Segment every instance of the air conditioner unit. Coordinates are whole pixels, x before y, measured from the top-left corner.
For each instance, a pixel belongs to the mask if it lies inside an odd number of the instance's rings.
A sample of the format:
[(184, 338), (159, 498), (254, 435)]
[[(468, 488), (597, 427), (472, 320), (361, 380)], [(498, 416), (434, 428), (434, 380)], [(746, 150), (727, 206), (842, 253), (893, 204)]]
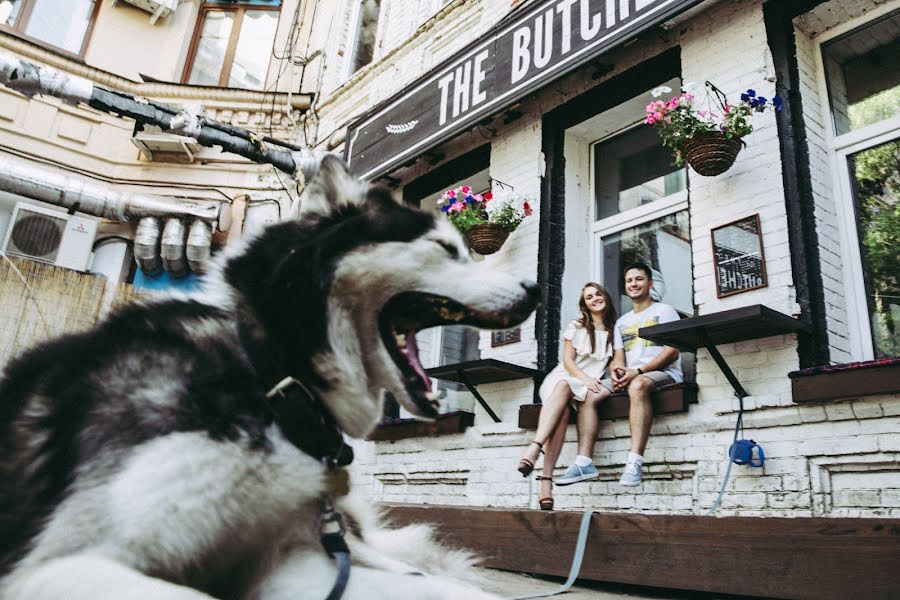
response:
[[(153, 25), (160, 17), (164, 17), (175, 11), (177, 8), (179, 0), (123, 0), (127, 3), (135, 6), (151, 13), (150, 24)], [(113, 0), (112, 6), (116, 5), (117, 0)]]
[(1, 249), (9, 255), (24, 257), (37, 261), (79, 271), (87, 271), (91, 266), (93, 255), (92, 249), (98, 223), (93, 219), (19, 202), (15, 206)]

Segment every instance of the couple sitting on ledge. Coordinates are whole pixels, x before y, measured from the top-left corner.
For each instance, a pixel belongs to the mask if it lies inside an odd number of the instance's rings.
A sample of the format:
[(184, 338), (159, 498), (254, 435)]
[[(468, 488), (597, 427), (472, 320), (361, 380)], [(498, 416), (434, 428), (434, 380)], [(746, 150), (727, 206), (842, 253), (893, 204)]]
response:
[[(539, 390), (542, 406), (535, 437), (519, 462), (518, 469), (526, 478), (532, 471), (540, 453), (544, 453), (539, 504), (542, 510), (553, 510), (552, 484), (566, 485), (597, 478), (599, 474), (591, 459), (599, 427), (598, 405), (614, 392), (627, 391), (630, 403), (629, 417), (631, 448), (619, 483), (624, 486), (638, 486), (642, 477), (643, 454), (649, 435), (653, 415), (650, 394), (659, 387), (683, 381), (679, 351), (638, 337), (639, 328), (675, 321), (680, 318), (675, 308), (651, 299), (653, 281), (651, 268), (642, 262), (627, 265), (624, 274), (625, 292), (632, 301), (633, 310), (616, 319), (609, 293), (600, 285), (592, 282), (584, 285), (579, 302), (581, 317), (571, 322), (563, 333), (564, 341), (563, 362), (547, 375)], [(569, 406), (573, 399), (577, 414), (578, 455), (562, 477), (554, 479), (553, 472), (564, 441), (569, 420)]]

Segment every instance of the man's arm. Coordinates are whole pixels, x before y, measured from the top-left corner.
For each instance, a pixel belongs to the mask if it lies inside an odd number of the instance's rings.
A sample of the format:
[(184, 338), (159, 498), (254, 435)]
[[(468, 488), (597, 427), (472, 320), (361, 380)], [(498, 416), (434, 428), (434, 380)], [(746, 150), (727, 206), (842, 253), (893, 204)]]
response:
[[(676, 348), (665, 346), (663, 352), (658, 356), (650, 361), (640, 369), (642, 372), (661, 371), (678, 358), (680, 353)], [(637, 369), (633, 368), (625, 368), (617, 386), (614, 381), (614, 387), (617, 389), (623, 389), (627, 387), (633, 379), (639, 375)]]

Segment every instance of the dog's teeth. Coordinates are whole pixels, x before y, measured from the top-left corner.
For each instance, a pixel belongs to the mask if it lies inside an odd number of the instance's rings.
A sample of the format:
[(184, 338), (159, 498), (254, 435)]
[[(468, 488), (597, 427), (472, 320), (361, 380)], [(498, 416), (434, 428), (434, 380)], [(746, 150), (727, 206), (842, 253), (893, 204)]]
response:
[(405, 349), (407, 345), (406, 338), (405, 334), (395, 334), (395, 341), (397, 345), (400, 349)]

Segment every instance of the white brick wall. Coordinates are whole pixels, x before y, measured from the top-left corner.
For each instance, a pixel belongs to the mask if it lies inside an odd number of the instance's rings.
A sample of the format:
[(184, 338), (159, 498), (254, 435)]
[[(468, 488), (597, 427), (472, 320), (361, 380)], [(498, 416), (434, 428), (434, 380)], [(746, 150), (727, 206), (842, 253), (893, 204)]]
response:
[[(817, 405), (794, 405), (787, 373), (798, 368), (797, 344), (793, 334), (723, 346), (719, 349), (751, 396), (745, 400), (745, 437), (759, 441), (767, 455), (764, 469), (734, 466), (720, 514), (777, 515), (900, 516), (900, 395)], [(790, 315), (796, 312), (777, 131), (772, 113), (755, 116), (755, 129), (733, 168), (720, 177), (706, 178), (689, 173), (695, 302), (701, 315), (758, 302)], [(490, 176), (514, 186), (519, 193), (539, 198), (541, 169), (541, 115), (677, 42), (681, 46), (683, 81), (712, 81), (732, 98), (751, 86), (771, 97), (774, 74), (763, 21), (761, 0), (724, 0), (668, 32), (646, 36), (606, 57), (616, 70), (596, 80), (576, 72), (520, 104), (523, 117), (508, 125), (492, 123), (497, 132), (481, 128), (459, 136), (441, 149), (448, 161), (491, 139)], [(516, 427), (518, 406), (532, 400), (531, 382), (519, 381), (480, 386), (480, 390), (503, 421), (495, 425), (476, 404), (476, 425), (462, 434), (377, 443), (356, 442), (355, 478), (378, 501), (536, 508), (538, 483), (515, 472), (516, 462), (533, 433)], [(702, 513), (713, 503), (721, 483), (738, 407), (732, 388), (705, 350), (697, 353), (697, 381), (701, 387), (699, 401), (687, 413), (657, 417), (646, 454), (645, 482), (637, 489), (620, 488), (617, 481), (629, 447), (628, 421), (602, 422), (594, 459), (602, 474), (596, 482), (555, 489), (557, 507), (644, 512)], [(382, 59), (321, 100), (323, 130), (336, 127), (397, 91), (494, 24), (510, 8), (509, 0), (457, 2), (424, 23), (406, 20), (391, 26), (414, 35), (386, 49)], [(797, 38), (810, 143), (817, 219), (825, 267), (829, 333), (835, 360), (846, 358), (846, 318), (843, 314), (837, 237), (827, 161), (820, 146), (825, 119), (816, 103), (805, 99), (817, 93), (809, 76), (813, 49), (802, 33)], [(710, 228), (756, 213), (760, 213), (769, 286), (723, 299), (716, 299), (709, 234)], [(516, 231), (499, 253), (485, 258), (498, 269), (535, 276), (539, 219), (531, 218)], [(533, 318), (522, 325), (521, 343), (491, 349), (488, 335), (481, 337), (481, 355), (533, 366), (536, 356)], [(575, 455), (575, 430), (571, 427), (558, 468), (564, 470)], [(428, 172), (431, 166), (421, 160), (401, 173), (404, 183)], [(402, 8), (413, 15), (416, 0), (384, 0)]]

